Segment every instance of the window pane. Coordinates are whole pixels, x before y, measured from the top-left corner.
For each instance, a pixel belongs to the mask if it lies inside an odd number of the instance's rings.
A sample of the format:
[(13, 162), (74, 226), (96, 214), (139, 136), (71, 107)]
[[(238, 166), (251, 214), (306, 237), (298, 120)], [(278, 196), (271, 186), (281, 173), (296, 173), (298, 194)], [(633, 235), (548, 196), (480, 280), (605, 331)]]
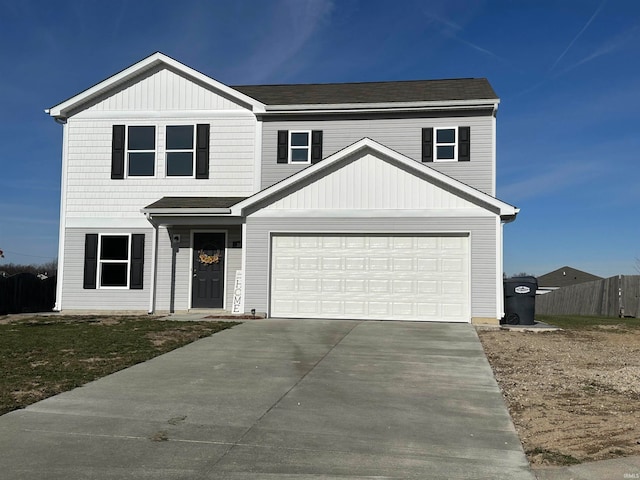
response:
[(308, 132), (305, 132), (301, 133), (292, 133), (291, 136), (291, 146), (308, 146), (309, 144), (309, 134)]
[(167, 176), (193, 176), (193, 154), (190, 152), (171, 152), (167, 154)]
[(454, 146), (438, 146), (437, 149), (437, 159), (454, 159)]
[(291, 161), (294, 162), (306, 162), (309, 160), (308, 155), (308, 148), (304, 148), (302, 149), (292, 149), (291, 152)]
[(131, 126), (128, 130), (128, 150), (155, 150), (155, 126)]
[(101, 286), (114, 286), (127, 287), (127, 263), (101, 263)]
[(155, 153), (150, 152), (148, 153), (129, 153), (128, 176), (154, 176)]
[(442, 130), (437, 130), (437, 143), (455, 143), (455, 129), (444, 129)]
[(167, 126), (166, 131), (166, 149), (193, 149), (193, 126), (189, 125), (185, 126)]
[(100, 258), (103, 260), (128, 260), (128, 244), (129, 236), (101, 236), (101, 249)]

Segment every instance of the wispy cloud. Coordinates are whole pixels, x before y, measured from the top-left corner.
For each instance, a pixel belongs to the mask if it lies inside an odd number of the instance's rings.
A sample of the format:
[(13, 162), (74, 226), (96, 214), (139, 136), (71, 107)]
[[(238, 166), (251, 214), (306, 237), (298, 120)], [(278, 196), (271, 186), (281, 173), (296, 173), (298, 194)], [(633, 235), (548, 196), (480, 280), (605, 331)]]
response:
[(516, 203), (520, 201), (537, 197), (548, 196), (549, 193), (561, 191), (567, 187), (581, 184), (601, 175), (601, 164), (594, 162), (584, 162), (582, 163), (560, 163), (555, 167), (550, 167), (546, 166), (544, 173), (534, 174), (523, 180), (516, 181), (500, 188), (498, 193), (500, 197), (507, 198), (511, 201)]
[(334, 0), (282, 0), (269, 4), (268, 17), (264, 19), (264, 26), (261, 34), (256, 36), (252, 52), (244, 56), (243, 61), (230, 70), (232, 77), (242, 78), (243, 83), (261, 83), (271, 81), (276, 76), (279, 81), (284, 81), (287, 74), (292, 74), (303, 69), (313, 59), (308, 55), (299, 55), (319, 33), (328, 22), (334, 9)]
[(640, 30), (640, 25), (637, 24), (606, 41), (590, 54), (579, 61), (565, 68), (561, 73), (564, 74), (586, 63), (604, 55), (614, 52), (628, 43), (635, 37)]
[(461, 33), (463, 30), (463, 26), (439, 15), (430, 10), (424, 9), (422, 11), (425, 16), (434, 23), (438, 25), (441, 33), (447, 37), (459, 42), (479, 52), (504, 62), (507, 62), (507, 60), (494, 52), (466, 39), (462, 37)]
[(587, 29), (591, 24), (600, 12), (604, 6), (607, 0), (603, 0), (589, 19), (560, 55), (557, 58), (549, 70), (550, 72), (554, 70), (556, 66), (562, 59), (567, 53), (579, 38)]

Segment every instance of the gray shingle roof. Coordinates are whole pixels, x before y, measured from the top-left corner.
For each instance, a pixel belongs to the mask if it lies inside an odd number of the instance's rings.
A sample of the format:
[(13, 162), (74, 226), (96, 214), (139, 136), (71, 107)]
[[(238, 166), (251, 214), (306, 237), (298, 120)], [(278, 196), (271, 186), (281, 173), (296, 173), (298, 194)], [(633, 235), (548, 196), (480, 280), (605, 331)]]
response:
[(602, 279), (603, 278), (568, 266), (564, 266), (564, 267), (537, 277), (539, 287), (563, 287)]
[(247, 197), (164, 197), (144, 208), (146, 209), (182, 209), (191, 208), (195, 209), (204, 208), (228, 208), (245, 199)]
[(231, 87), (267, 105), (324, 104), (380, 103), (397, 102), (417, 102), (463, 100), (498, 100), (497, 96), (486, 78), (465, 78), (463, 79), (429, 80), (379, 82), (311, 84), (271, 85), (257, 85), (237, 86)]

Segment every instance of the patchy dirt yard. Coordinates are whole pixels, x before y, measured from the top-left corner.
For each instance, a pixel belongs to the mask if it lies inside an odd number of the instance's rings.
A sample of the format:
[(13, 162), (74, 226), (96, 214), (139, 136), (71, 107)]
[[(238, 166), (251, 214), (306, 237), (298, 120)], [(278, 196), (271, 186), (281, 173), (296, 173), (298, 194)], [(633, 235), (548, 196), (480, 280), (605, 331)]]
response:
[(627, 328), (623, 325), (609, 325), (580, 330), (569, 330), (540, 333), (499, 330), (486, 330), (478, 332), (528, 457), (532, 465), (562, 465), (632, 455), (640, 455), (640, 330)]

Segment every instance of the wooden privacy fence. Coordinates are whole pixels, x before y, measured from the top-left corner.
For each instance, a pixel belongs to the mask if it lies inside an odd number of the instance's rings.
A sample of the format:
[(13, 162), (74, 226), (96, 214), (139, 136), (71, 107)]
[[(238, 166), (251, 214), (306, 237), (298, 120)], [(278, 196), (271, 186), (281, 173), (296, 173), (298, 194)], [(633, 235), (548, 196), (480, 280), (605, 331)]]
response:
[(621, 317), (623, 316), (640, 318), (640, 276), (625, 276), (621, 275), (604, 279), (561, 288), (546, 294), (536, 296), (536, 304), (535, 308), (537, 314), (567, 315), (585, 315)]
[(55, 305), (56, 278), (55, 276), (41, 280), (37, 276), (30, 273), (22, 273), (7, 277), (0, 277), (0, 315), (19, 313), (26, 313), (51, 311)]

